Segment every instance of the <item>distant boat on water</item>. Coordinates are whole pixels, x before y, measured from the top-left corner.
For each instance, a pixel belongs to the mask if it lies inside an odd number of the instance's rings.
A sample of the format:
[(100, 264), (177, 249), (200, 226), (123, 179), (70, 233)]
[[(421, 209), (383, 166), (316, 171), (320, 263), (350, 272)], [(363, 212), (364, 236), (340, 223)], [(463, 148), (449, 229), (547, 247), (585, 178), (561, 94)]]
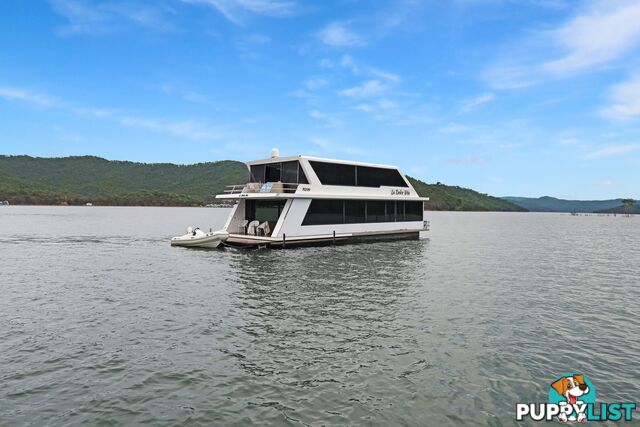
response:
[(3, 201), (1, 201), (0, 204), (1, 205), (7, 206), (10, 205), (9, 201), (5, 200)]

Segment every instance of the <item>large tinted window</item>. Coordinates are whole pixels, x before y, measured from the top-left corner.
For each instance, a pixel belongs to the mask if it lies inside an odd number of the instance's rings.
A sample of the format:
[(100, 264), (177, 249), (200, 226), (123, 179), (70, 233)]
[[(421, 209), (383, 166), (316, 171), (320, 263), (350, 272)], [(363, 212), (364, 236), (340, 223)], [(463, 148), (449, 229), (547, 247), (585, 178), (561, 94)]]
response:
[(403, 201), (400, 201), (396, 202), (396, 221), (405, 221), (405, 202)]
[(303, 184), (308, 184), (308, 181), (298, 161), (289, 161), (291, 162), (274, 163), (255, 165), (250, 166), (251, 176), (251, 182), (280, 182), (294, 184), (300, 183)]
[(367, 222), (387, 222), (386, 215), (386, 201), (367, 201)]
[(281, 181), (281, 163), (273, 163), (265, 165), (265, 176), (266, 182), (276, 182)]
[(300, 184), (308, 184), (308, 181), (303, 169), (299, 162), (297, 162), (298, 164), (298, 181), (296, 181)]
[(377, 168), (373, 167), (357, 166), (357, 185), (367, 187), (393, 186), (402, 187), (407, 187), (407, 184), (397, 169), (393, 169)]
[(338, 164), (314, 161), (309, 161), (320, 181), (324, 185), (329, 185), (352, 186), (356, 186), (355, 175), (355, 166), (353, 165)]
[(309, 161), (317, 175), (323, 185), (359, 186), (368, 187), (393, 186), (400, 187), (408, 187), (407, 183), (397, 169), (378, 168), (372, 167), (338, 164), (314, 161)]
[(284, 183), (297, 183), (298, 177), (298, 161), (292, 161), (290, 162), (283, 162), (281, 172), (281, 181)]
[(396, 216), (396, 210), (397, 206), (395, 201), (387, 201), (386, 204), (386, 215), (387, 213), (386, 220), (388, 222), (392, 222), (397, 221)]
[(345, 223), (366, 223), (366, 201), (350, 200), (345, 200)]
[(311, 202), (305, 217), (303, 221), (302, 225), (312, 225), (335, 224), (344, 224), (343, 200), (333, 200), (313, 199)]
[(251, 178), (251, 182), (265, 182), (265, 166), (263, 165), (251, 165), (250, 168)]
[(415, 202), (405, 202), (405, 221), (423, 221), (423, 202)]
[(347, 200), (328, 200), (316, 199), (311, 201), (308, 211), (303, 221), (302, 225), (318, 225), (375, 222), (386, 222), (419, 221), (423, 221), (423, 203), (410, 201), (369, 201)]

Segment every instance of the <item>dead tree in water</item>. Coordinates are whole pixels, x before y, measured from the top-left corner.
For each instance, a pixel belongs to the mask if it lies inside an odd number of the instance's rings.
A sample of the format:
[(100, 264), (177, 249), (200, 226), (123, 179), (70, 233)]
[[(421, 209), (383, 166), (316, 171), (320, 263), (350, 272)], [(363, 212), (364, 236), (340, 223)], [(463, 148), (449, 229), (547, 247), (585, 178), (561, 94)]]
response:
[(622, 200), (624, 211), (627, 215), (629, 218), (635, 203), (635, 200), (630, 198), (628, 198)]

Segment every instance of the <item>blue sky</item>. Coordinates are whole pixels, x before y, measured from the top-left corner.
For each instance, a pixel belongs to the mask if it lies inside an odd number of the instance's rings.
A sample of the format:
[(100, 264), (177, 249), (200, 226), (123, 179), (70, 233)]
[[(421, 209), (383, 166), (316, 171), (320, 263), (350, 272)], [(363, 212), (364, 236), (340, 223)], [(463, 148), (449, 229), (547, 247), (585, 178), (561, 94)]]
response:
[(606, 0), (399, 0), (385, 1), (341, 0), (331, 1), (273, 0), (50, 0), (0, 1), (0, 153), (57, 156), (87, 154), (132, 161), (189, 163), (226, 159), (249, 160), (266, 157), (272, 147), (279, 147), (282, 154), (306, 154), (400, 165), (407, 174), (432, 182), (466, 186), (495, 195), (552, 196), (583, 199), (640, 195), (640, 1)]

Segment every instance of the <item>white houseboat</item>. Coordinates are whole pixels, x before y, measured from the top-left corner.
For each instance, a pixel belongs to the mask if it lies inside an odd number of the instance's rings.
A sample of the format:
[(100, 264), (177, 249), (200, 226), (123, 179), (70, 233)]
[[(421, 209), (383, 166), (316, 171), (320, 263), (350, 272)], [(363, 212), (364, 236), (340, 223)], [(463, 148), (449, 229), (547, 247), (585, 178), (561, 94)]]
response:
[(429, 223), (425, 220), (423, 202), (429, 199), (419, 197), (409, 181), (396, 167), (381, 165), (304, 156), (280, 157), (278, 150), (274, 149), (270, 158), (247, 163), (250, 174), (250, 183), (228, 186), (224, 193), (217, 195), (217, 199), (236, 201), (223, 229), (229, 234), (223, 243), (228, 246), (271, 247), (283, 248), (293, 246), (366, 240), (417, 239), (420, 232), (428, 230)]

